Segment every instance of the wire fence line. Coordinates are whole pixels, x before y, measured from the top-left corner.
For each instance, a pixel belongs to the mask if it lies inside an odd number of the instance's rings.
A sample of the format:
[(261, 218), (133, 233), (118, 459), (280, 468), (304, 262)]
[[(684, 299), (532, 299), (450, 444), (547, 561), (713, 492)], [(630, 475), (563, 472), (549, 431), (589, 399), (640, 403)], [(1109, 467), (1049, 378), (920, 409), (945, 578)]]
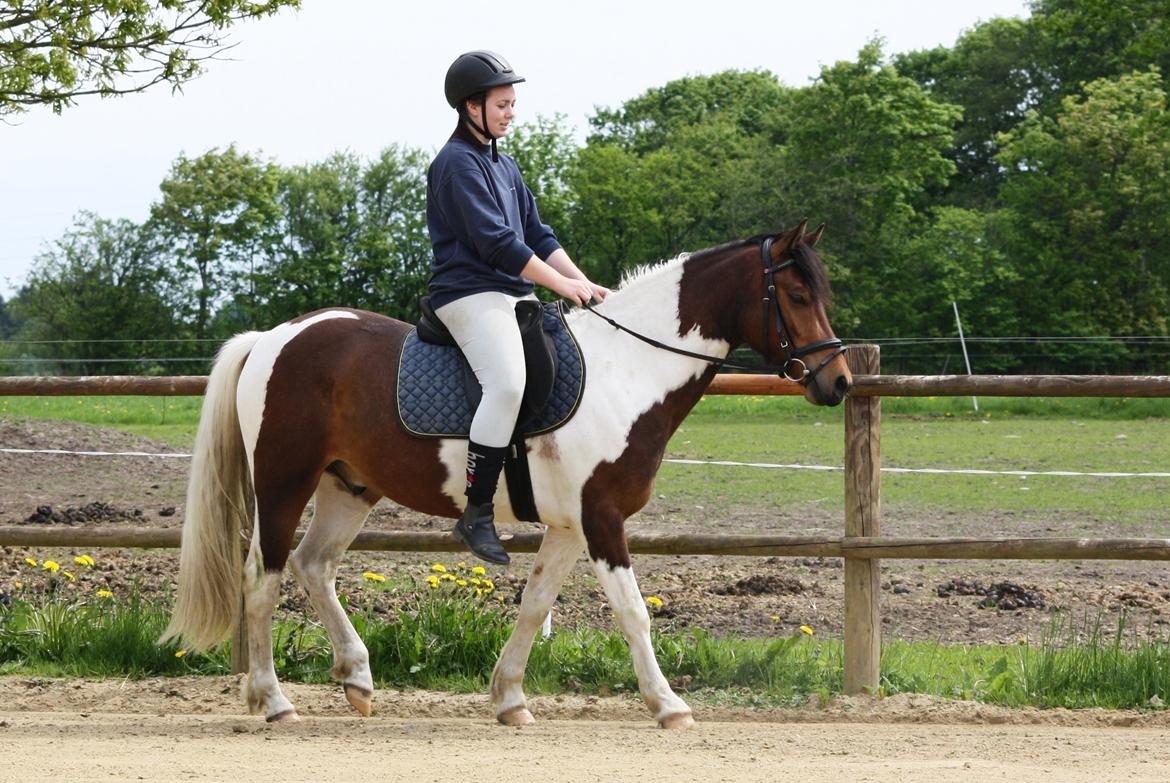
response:
[[(1142, 478), (1170, 478), (1170, 472), (1140, 472), (1004, 469), (881, 467), (880, 472), (895, 474), (995, 476), (1038, 477)], [(91, 451), (58, 449), (0, 448), (0, 454), (96, 457), (139, 457), (169, 459), (191, 459), (191, 453), (173, 452), (113, 451)], [(662, 462), (681, 465), (755, 468), (779, 470), (800, 470), (822, 472), (842, 472), (846, 468), (839, 466), (786, 463), (747, 462), (727, 460), (703, 460), (676, 458), (666, 458)]]

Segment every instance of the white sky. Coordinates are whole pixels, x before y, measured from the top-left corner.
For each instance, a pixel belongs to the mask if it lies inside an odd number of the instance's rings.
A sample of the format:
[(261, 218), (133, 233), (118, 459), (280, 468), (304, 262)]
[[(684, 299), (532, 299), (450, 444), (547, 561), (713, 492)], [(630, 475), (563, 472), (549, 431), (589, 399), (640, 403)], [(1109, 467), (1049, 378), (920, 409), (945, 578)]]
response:
[(593, 0), (587, 3), (516, 0), (494, 4), (464, 0), (402, 3), (383, 0), (304, 0), (303, 9), (233, 29), (231, 61), (212, 63), (206, 74), (173, 96), (166, 87), (119, 99), (86, 99), (60, 116), (39, 108), (0, 126), (0, 294), (9, 297), (22, 282), (36, 254), (70, 227), (74, 214), (87, 209), (109, 219), (144, 220), (175, 157), (232, 144), (289, 165), (320, 160), (344, 148), (370, 158), (392, 142), (433, 149), (446, 139), (454, 120), (441, 91), (446, 68), (458, 52), (481, 47), (500, 51), (529, 82), (517, 87), (520, 120), (562, 112), (582, 135), (594, 106), (612, 106), (681, 76), (765, 67), (793, 87), (807, 84), (824, 65), (853, 57), (871, 36), (884, 36), (887, 54), (954, 43), (959, 34), (983, 19), (1028, 15), (1027, 0), (801, 0), (724, 0), (718, 3)]

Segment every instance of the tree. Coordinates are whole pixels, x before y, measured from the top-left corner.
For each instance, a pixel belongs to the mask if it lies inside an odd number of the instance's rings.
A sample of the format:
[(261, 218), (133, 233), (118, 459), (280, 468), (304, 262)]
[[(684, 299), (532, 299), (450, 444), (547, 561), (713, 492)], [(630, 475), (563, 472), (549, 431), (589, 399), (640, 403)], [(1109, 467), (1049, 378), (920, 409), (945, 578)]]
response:
[(1155, 66), (1165, 76), (1170, 70), (1170, 28), (1165, 0), (1034, 0), (1032, 24), (1036, 27), (1040, 60), (1045, 78), (1038, 84), (1040, 110), (1050, 115), (1060, 110), (1062, 98), (1078, 93), (1084, 85), (1099, 78), (1114, 77)]
[(1003, 248), (1012, 254), (1025, 284), (1019, 293), (1021, 320), (1033, 335), (1168, 335), (1170, 319), (1166, 304), (1170, 295), (1170, 108), (1161, 74), (1153, 70), (1093, 82), (1085, 86), (1083, 95), (1066, 97), (1056, 117), (1032, 116), (1000, 141), (1004, 148), (998, 159), (1009, 171), (1002, 193), (1007, 228)]
[(1038, 98), (1041, 65), (1038, 61), (1038, 36), (1032, 21), (1017, 19), (992, 19), (963, 34), (952, 48), (942, 47), (898, 55), (893, 60), (899, 73), (913, 79), (928, 90), (933, 100), (962, 106), (963, 116), (957, 127), (953, 150), (947, 155), (956, 165), (956, 175), (950, 179), (945, 198), (947, 202), (966, 207), (983, 208), (993, 206), (1004, 169), (994, 160), (998, 151), (997, 136), (1010, 130), (1023, 120)]
[(425, 204), (425, 155), (419, 150), (391, 146), (368, 166), (351, 153), (335, 154), (322, 163), (293, 167), (281, 176), (278, 201), (281, 212), (281, 242), (256, 278), (258, 298), (269, 323), (278, 322), (315, 309), (338, 306), (363, 308), (409, 320), (417, 315), (417, 299), (424, 294), (430, 273), (431, 246), (426, 231)]
[(704, 124), (718, 118), (731, 123), (743, 139), (765, 132), (767, 116), (782, 104), (789, 91), (769, 71), (729, 71), (714, 74), (686, 77), (646, 91), (641, 96), (627, 101), (618, 109), (600, 109), (590, 121), (595, 130), (589, 141), (615, 144), (638, 154), (645, 154), (669, 144), (678, 131), (687, 127)]
[(574, 253), (569, 216), (573, 197), (568, 181), (576, 159), (577, 149), (571, 128), (567, 128), (565, 115), (557, 114), (552, 119), (539, 115), (534, 123), (522, 123), (511, 130), (506, 142), (506, 151), (516, 162), (536, 200), (541, 220), (552, 228), (564, 246)]
[(238, 21), (274, 15), (283, 7), (299, 7), (299, 0), (164, 0), (154, 3), (143, 0), (109, 0), (99, 3), (88, 0), (7, 0), (0, 8), (0, 117), (26, 111), (30, 106), (47, 105), (58, 113), (84, 95), (112, 96), (141, 91), (165, 81), (177, 89), (200, 73), (205, 63), (226, 49), (224, 32)]
[(25, 286), (9, 304), (15, 316), (23, 321), (19, 335), (23, 340), (54, 341), (38, 346), (31, 356), (57, 359), (73, 372), (108, 374), (111, 368), (99, 359), (124, 358), (128, 364), (118, 366), (120, 372), (128, 369), (150, 370), (152, 364), (141, 360), (159, 356), (158, 350), (174, 350), (174, 345), (150, 344), (149, 339), (164, 341), (180, 336), (181, 327), (163, 293), (167, 288), (167, 270), (148, 234), (139, 226), (127, 220), (108, 221), (90, 213), (80, 213), (72, 228), (36, 259)]
[(823, 253), (830, 265), (835, 286), (843, 293), (835, 322), (842, 333), (890, 334), (907, 327), (905, 314), (884, 306), (882, 281), (890, 270), (900, 268), (907, 241), (919, 233), (926, 222), (930, 188), (945, 184), (955, 165), (945, 157), (959, 113), (958, 107), (936, 101), (919, 85), (883, 61), (880, 43), (874, 42), (861, 49), (856, 62), (840, 62), (824, 69), (814, 85), (793, 94), (789, 105), (775, 116), (775, 138), (786, 140), (782, 147), (761, 147), (761, 156), (745, 172), (758, 178), (761, 203), (786, 226), (803, 216), (827, 224)]
[(235, 293), (254, 293), (250, 288), (259, 259), (267, 257), (277, 239), (280, 210), (276, 198), (281, 172), (276, 165), (239, 152), (232, 146), (221, 152), (215, 148), (192, 160), (183, 155), (174, 163), (168, 177), (159, 185), (164, 198), (152, 206), (148, 229), (167, 245), (182, 294), (181, 304), (197, 338), (207, 337), (215, 307)]

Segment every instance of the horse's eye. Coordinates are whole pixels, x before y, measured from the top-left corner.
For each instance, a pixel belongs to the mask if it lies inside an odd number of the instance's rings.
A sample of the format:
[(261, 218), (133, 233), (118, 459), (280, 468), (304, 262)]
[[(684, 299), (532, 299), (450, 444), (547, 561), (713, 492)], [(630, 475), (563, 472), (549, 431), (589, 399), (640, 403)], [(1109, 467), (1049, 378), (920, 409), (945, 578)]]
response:
[(789, 296), (791, 300), (794, 304), (801, 305), (807, 304), (806, 298), (802, 295), (798, 293), (790, 293)]

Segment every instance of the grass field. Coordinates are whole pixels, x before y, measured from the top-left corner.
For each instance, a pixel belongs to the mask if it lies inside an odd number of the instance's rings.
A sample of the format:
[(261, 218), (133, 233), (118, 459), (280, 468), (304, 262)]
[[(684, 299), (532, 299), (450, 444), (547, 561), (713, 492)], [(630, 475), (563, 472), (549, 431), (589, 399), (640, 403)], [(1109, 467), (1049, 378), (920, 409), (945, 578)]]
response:
[[(1097, 472), (1170, 472), (1170, 399), (1066, 399), (982, 398), (978, 415), (965, 398), (883, 399), (882, 458), (885, 467), (1062, 470)], [(1055, 513), (1070, 512), (1117, 524), (1164, 519), (1170, 478), (1098, 478), (884, 474), (882, 503), (891, 511), (910, 509), (924, 513), (1048, 510)], [(704, 398), (669, 443), (667, 456), (676, 458), (841, 466), (843, 450), (843, 408), (817, 408), (797, 399), (778, 397), (711, 397)], [(836, 513), (843, 507), (842, 476), (837, 472), (664, 464), (656, 491), (680, 503), (775, 508), (795, 502), (822, 504)], [(159, 440), (175, 448), (190, 448), (198, 421), (200, 398), (99, 397), (17, 398), (0, 398), (0, 415), (70, 420), (109, 426)]]
[[(918, 693), (983, 701), (1004, 706), (1146, 708), (1170, 694), (1170, 647), (1164, 634), (1125, 628), (1124, 617), (1115, 628), (1054, 626), (1049, 638), (1036, 645), (964, 645), (895, 641), (883, 645), (881, 693)], [(230, 673), (230, 650), (225, 646), (203, 655), (155, 642), (170, 616), (164, 603), (135, 596), (68, 596), (66, 588), (51, 593), (22, 594), (0, 607), (0, 674), (31, 676), (142, 677), (164, 675)], [(511, 631), (511, 618), (486, 595), (474, 594), (447, 582), (431, 590), (419, 584), (414, 601), (389, 621), (350, 607), (352, 621), (367, 645), (380, 686), (471, 692), (484, 692), (496, 657)], [(812, 694), (826, 698), (842, 690), (843, 647), (839, 640), (821, 639), (808, 627), (795, 634), (751, 639), (719, 637), (697, 630), (690, 633), (655, 633), (655, 653), (668, 679), (687, 678), (691, 700), (702, 703), (773, 707), (803, 703)], [(532, 693), (634, 693), (638, 687), (627, 646), (619, 632), (583, 628), (558, 632), (550, 639), (536, 639), (525, 686)], [(279, 621), (274, 630), (274, 654), (278, 675), (285, 680), (328, 683), (332, 657), (329, 642), (321, 626), (307, 619)]]

